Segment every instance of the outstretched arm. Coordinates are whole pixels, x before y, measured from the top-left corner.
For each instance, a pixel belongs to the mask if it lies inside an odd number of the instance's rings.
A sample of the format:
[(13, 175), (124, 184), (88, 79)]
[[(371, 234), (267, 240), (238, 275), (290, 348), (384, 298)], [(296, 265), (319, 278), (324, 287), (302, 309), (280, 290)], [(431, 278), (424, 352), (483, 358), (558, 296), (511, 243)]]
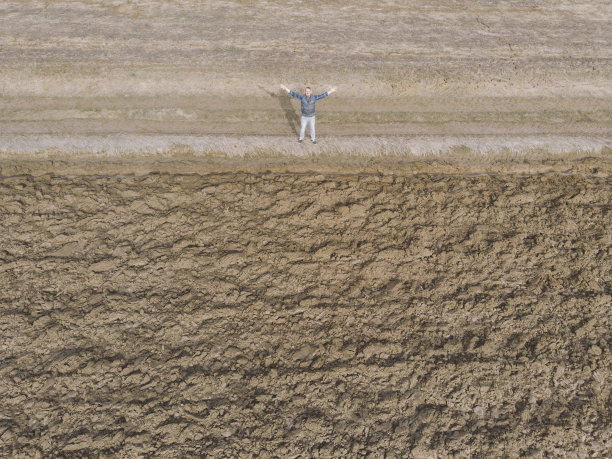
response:
[(315, 96), (315, 100), (321, 99), (327, 96), (336, 91), (336, 87), (332, 87), (331, 89), (326, 92)]
[(301, 97), (303, 96), (292, 91), (284, 85), (282, 84), (279, 86), (284, 90), (290, 95), (299, 99), (303, 98)]

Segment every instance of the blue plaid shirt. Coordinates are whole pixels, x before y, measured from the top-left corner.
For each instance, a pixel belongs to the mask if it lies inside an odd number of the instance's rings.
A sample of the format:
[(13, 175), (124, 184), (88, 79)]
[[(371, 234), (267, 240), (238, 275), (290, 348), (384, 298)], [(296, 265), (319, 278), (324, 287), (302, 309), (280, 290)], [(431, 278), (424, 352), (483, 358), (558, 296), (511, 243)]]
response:
[(303, 116), (315, 116), (315, 101), (323, 98), (329, 96), (328, 92), (323, 93), (318, 95), (312, 95), (308, 97), (304, 94), (299, 94), (293, 91), (290, 91), (289, 94), (295, 98), (300, 99), (301, 103), (301, 111)]

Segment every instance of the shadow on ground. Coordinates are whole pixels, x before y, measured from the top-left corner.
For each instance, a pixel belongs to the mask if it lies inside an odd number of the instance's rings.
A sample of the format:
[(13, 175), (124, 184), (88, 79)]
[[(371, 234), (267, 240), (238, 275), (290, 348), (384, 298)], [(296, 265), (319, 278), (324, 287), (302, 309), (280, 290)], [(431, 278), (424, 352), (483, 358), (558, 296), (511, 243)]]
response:
[(298, 131), (297, 127), (299, 124), (300, 118), (291, 103), (290, 98), (286, 93), (280, 92), (276, 92), (270, 91), (263, 87), (262, 85), (257, 86), (262, 90), (266, 92), (269, 96), (278, 100), (280, 106), (284, 113), (286, 119), (294, 135), (298, 136)]

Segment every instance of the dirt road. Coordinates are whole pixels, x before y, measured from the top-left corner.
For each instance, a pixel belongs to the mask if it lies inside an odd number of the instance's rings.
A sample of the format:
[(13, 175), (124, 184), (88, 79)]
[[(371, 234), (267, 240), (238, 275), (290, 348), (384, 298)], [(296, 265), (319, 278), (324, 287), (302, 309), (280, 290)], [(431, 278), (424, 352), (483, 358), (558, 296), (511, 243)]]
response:
[[(92, 135), (113, 136), (122, 134), (225, 135), (249, 135), (296, 136), (299, 106), (278, 88), (281, 82), (299, 91), (309, 84), (317, 94), (337, 85), (339, 91), (317, 105), (319, 136), (480, 135), (532, 136), (545, 140), (551, 135), (600, 138), (602, 145), (612, 146), (612, 63), (612, 9), (606, 0), (491, 3), (486, 0), (471, 2), (469, 8), (452, 1), (373, 1), (318, 3), (295, 1), (183, 1), (179, 3), (149, 0), (104, 2), (100, 1), (49, 2), (9, 0), (0, 5), (0, 17), (5, 18), (0, 35), (0, 133), (14, 136), (53, 135), (61, 138)], [(153, 148), (143, 136), (142, 149)], [(19, 141), (12, 148), (19, 152)]]

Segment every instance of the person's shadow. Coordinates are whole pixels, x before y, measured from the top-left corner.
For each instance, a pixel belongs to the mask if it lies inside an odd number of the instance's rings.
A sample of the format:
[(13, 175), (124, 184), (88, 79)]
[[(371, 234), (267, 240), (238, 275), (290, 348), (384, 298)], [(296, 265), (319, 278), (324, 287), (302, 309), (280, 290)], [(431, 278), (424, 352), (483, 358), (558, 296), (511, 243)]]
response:
[(285, 91), (279, 92), (273, 92), (268, 90), (262, 86), (258, 85), (259, 88), (267, 93), (271, 97), (277, 99), (288, 123), (291, 129), (296, 137), (298, 134), (298, 127), (300, 124), (300, 117), (299, 117), (291, 103), (290, 97)]

